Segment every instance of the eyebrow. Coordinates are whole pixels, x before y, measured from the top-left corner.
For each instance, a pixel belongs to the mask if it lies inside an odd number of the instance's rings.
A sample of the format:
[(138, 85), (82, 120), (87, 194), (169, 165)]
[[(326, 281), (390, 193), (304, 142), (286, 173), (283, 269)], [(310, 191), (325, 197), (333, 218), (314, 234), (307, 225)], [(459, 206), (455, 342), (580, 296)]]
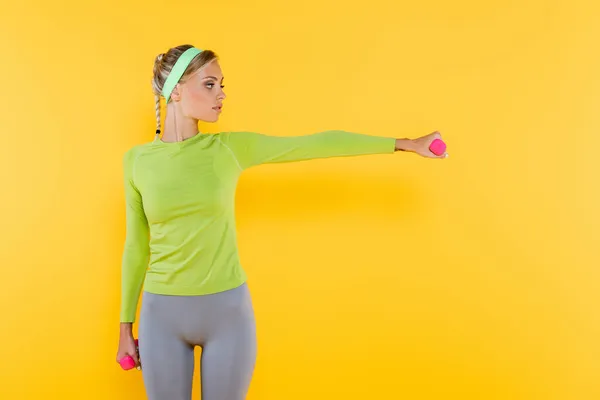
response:
[[(208, 76), (204, 78), (203, 79), (203, 80), (208, 79), (212, 79), (216, 81), (219, 80), (216, 77), (212, 76)], [(224, 78), (223, 76), (221, 80), (224, 80)]]

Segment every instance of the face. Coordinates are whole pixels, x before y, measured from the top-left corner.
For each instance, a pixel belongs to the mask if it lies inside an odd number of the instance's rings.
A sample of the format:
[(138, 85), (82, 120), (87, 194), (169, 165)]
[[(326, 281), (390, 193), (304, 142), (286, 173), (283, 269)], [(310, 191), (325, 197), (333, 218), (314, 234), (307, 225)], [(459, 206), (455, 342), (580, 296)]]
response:
[(178, 102), (184, 115), (188, 117), (207, 122), (216, 122), (218, 119), (222, 110), (222, 103), (226, 96), (223, 90), (223, 75), (218, 60), (214, 60), (187, 78), (185, 83), (177, 85), (172, 94), (172, 100)]

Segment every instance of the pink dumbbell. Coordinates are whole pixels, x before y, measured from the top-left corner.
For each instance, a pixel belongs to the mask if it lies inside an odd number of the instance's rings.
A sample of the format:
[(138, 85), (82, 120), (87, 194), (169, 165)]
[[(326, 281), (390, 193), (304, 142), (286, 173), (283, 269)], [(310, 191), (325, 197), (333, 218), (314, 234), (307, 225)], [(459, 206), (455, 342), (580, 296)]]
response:
[(431, 152), (438, 156), (443, 155), (446, 149), (446, 144), (440, 139), (434, 139), (431, 144), (429, 148)]
[[(120, 366), (125, 370), (130, 370), (136, 367), (135, 360), (134, 362), (134, 358), (128, 355), (120, 359), (119, 362)], [(139, 357), (138, 346), (138, 341), (137, 339), (135, 340), (136, 352), (138, 353), (138, 357)]]

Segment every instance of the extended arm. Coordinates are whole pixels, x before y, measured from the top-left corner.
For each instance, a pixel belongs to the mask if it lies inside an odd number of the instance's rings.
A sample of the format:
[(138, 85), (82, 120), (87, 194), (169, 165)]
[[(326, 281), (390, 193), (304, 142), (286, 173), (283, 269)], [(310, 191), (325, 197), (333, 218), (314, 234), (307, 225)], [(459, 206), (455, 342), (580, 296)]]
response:
[(395, 153), (397, 151), (414, 152), (427, 157), (434, 156), (427, 147), (432, 140), (441, 136), (437, 132), (417, 139), (397, 138), (369, 135), (336, 130), (332, 130), (308, 135), (287, 137), (273, 136), (250, 132), (233, 132), (221, 134), (221, 141), (232, 150), (241, 168), (245, 169), (259, 164), (291, 162), (323, 158)]
[[(286, 137), (280, 136), (272, 136), (250, 132), (234, 132), (222, 134), (221, 139), (234, 153), (242, 169), (262, 164), (291, 162), (323, 158), (339, 157), (391, 153), (396, 152), (396, 139), (389, 137), (374, 136), (336, 130), (332, 130), (307, 135)], [(401, 142), (404, 146), (407, 143)]]

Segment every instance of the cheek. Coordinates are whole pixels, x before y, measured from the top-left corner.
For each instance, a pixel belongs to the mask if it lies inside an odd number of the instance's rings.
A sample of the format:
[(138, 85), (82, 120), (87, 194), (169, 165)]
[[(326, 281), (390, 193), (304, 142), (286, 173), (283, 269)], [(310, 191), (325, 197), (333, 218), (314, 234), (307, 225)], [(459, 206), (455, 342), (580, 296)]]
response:
[(195, 91), (188, 91), (186, 98), (185, 113), (188, 115), (198, 117), (211, 111), (213, 105), (208, 91), (200, 89)]
[(200, 105), (201, 104), (206, 102), (208, 96), (207, 95), (207, 90), (203, 89), (197, 89), (199, 90), (190, 91), (190, 96), (189, 96), (192, 103)]

